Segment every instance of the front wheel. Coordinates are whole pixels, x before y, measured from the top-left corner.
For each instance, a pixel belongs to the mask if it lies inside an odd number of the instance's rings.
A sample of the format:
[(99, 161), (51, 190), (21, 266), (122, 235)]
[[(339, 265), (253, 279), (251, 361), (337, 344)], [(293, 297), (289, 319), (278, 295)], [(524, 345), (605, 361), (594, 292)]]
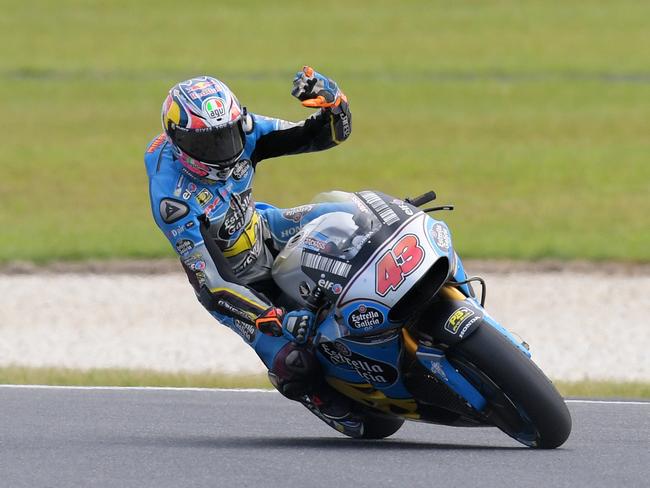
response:
[(447, 358), (462, 375), (475, 386), (488, 401), (488, 406), (484, 414), (487, 420), (494, 424), (507, 434), (527, 446), (548, 449), (559, 447), (565, 442), (571, 431), (571, 417), (563, 399), (551, 382), (538, 367), (499, 332), (484, 321), (469, 337), (457, 344), (447, 352)]

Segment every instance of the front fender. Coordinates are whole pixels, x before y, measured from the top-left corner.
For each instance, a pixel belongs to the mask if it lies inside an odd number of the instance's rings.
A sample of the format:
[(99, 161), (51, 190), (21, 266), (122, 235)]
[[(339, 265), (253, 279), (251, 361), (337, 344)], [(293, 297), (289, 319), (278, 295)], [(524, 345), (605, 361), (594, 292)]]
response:
[(443, 299), (436, 302), (427, 310), (426, 324), (419, 325), (419, 329), (428, 334), (444, 345), (451, 346), (467, 338), (478, 328), (488, 326), (494, 328), (517, 347), (526, 357), (531, 357), (530, 351), (504, 327), (500, 324), (472, 297), (467, 297), (456, 288), (446, 284), (441, 290), (439, 296)]
[(452, 346), (472, 334), (480, 324), (485, 314), (483, 309), (468, 299), (456, 289), (446, 284), (440, 291), (439, 296), (443, 299), (437, 301), (427, 308), (426, 314), (421, 317), (422, 321), (418, 328), (423, 332), (433, 337), (436, 341), (448, 346)]

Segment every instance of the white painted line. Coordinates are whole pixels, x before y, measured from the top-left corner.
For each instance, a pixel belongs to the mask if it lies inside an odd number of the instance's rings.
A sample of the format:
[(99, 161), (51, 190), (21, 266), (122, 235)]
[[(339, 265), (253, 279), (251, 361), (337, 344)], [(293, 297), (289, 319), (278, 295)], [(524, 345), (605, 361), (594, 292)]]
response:
[(182, 387), (129, 387), (107, 386), (73, 386), (51, 385), (22, 385), (0, 384), (0, 388), (15, 389), (50, 389), (73, 390), (119, 390), (134, 391), (171, 391), (216, 392), (254, 393), (277, 393), (277, 391), (272, 389), (238, 388), (204, 388)]
[[(71, 386), (49, 385), (24, 385), (0, 384), (0, 388), (15, 389), (50, 389), (73, 390), (98, 390), (119, 391), (123, 390), (128, 391), (170, 391), (177, 392), (181, 391), (204, 392), (223, 392), (246, 393), (278, 393), (277, 390), (271, 389), (239, 388), (205, 388), (183, 387), (130, 387), (108, 386)], [(650, 401), (601, 400), (573, 399), (567, 399), (565, 403), (606, 404), (643, 405), (650, 406)]]
[(638, 405), (650, 405), (650, 401), (627, 401), (621, 400), (617, 401), (601, 400), (588, 400), (574, 399), (565, 400), (565, 403), (574, 403), (597, 404), (615, 404)]

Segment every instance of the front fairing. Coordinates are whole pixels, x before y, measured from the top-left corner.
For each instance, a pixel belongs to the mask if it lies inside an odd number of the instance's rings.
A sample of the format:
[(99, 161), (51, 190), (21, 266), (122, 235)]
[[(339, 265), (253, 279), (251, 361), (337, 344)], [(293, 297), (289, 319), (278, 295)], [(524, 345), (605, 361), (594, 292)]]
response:
[(398, 199), (376, 192), (361, 192), (354, 194), (342, 192), (331, 192), (318, 196), (313, 203), (336, 203), (339, 210), (319, 217), (306, 225), (289, 242), (276, 259), (273, 269), (273, 277), (286, 294), (302, 305), (308, 306), (300, 291), (320, 287), (335, 308), (337, 318), (348, 336), (374, 334), (401, 325), (388, 319), (390, 310), (424, 276), (434, 263), (443, 258), (448, 261), (450, 271), (455, 265), (455, 255), (449, 230), (445, 223), (433, 219), (418, 209)]
[(417, 403), (410, 392), (405, 387), (401, 370), (401, 360), (404, 353), (401, 335), (397, 329), (368, 337), (351, 337), (331, 315), (320, 325), (318, 334), (314, 339), (314, 347), (326, 380), (335, 388), (355, 400), (389, 412), (398, 413), (405, 417), (419, 418)]

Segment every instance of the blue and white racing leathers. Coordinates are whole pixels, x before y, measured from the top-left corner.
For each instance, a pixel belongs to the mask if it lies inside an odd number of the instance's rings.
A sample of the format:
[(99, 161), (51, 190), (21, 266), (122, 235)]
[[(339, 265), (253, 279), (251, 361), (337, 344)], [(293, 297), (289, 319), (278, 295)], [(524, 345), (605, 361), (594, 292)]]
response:
[(270, 272), (274, 256), (301, 226), (327, 210), (327, 204), (302, 206), (290, 209), (279, 209), (269, 206), (256, 207), (252, 194), (252, 184), (256, 165), (262, 160), (283, 155), (317, 151), (333, 147), (347, 138), (351, 130), (351, 116), (346, 102), (333, 109), (322, 109), (301, 123), (294, 123), (253, 114), (249, 115), (244, 152), (225, 180), (201, 180), (189, 175), (175, 158), (164, 133), (155, 138), (146, 149), (145, 164), (150, 183), (151, 208), (155, 221), (175, 249), (200, 302), (218, 320), (232, 329), (253, 347), (267, 367), (271, 368), (275, 355), (288, 342), (287, 338), (267, 336), (256, 330), (255, 320), (273, 304), (270, 298)]

